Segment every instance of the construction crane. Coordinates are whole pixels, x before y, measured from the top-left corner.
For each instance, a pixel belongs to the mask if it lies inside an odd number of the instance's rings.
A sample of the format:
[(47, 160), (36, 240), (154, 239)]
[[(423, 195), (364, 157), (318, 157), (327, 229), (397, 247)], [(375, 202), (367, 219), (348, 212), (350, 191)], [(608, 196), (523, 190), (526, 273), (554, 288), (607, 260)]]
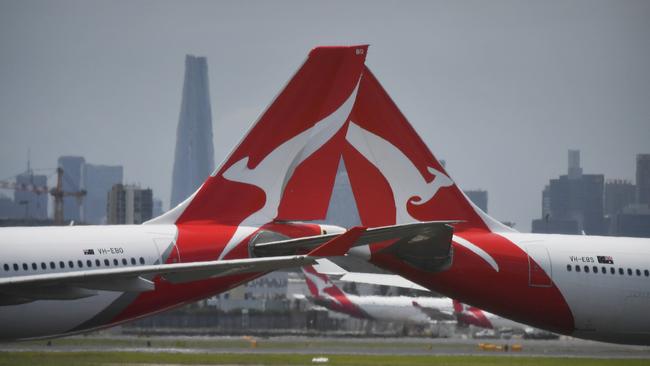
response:
[(6, 189), (31, 192), (37, 194), (44, 194), (48, 193), (54, 198), (54, 225), (64, 225), (64, 214), (63, 201), (64, 197), (75, 197), (79, 206), (81, 206), (83, 198), (88, 194), (85, 190), (73, 191), (64, 191), (62, 187), (63, 183), (64, 170), (60, 167), (56, 168), (57, 178), (57, 183), (55, 188), (49, 188), (46, 186), (39, 186), (32, 184), (2, 181), (0, 181), (0, 189)]

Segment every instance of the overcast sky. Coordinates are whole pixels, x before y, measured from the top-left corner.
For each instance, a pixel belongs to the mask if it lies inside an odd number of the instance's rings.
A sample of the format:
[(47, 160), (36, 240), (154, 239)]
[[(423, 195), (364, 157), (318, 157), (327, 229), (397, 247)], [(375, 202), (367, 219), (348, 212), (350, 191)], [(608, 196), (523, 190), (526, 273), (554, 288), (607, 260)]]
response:
[(568, 148), (580, 149), (585, 173), (604, 173), (606, 177), (634, 180), (636, 153), (650, 153), (650, 1), (370, 1), (227, 1), (0, 1), (0, 181), (24, 171), (29, 147), (34, 168), (55, 168), (58, 155), (80, 155), (93, 164), (123, 164), (126, 182), (150, 186), (167, 207), (170, 195), (176, 125), (178, 121), (185, 53), (208, 56), (216, 161), (221, 162), (315, 45), (371, 43), (366, 62), (438, 158), (446, 160), (449, 172), (462, 188), (489, 190), (489, 212), (498, 219), (516, 221), (518, 230), (529, 231), (531, 219), (541, 216), (541, 191), (550, 178), (565, 173)]

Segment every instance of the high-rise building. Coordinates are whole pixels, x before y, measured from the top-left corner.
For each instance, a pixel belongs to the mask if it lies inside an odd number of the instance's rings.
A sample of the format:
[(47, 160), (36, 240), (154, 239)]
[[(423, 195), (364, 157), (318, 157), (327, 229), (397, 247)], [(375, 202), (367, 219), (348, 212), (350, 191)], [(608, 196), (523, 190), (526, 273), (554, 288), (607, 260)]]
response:
[(468, 190), (463, 192), (471, 201), (473, 203), (483, 211), (486, 213), (488, 212), (488, 192), (484, 190)]
[(636, 175), (637, 197), (637, 203), (642, 204), (650, 205), (650, 154), (638, 154), (636, 160)]
[[(83, 157), (75, 156), (63, 156), (58, 158), (58, 166), (62, 168), (64, 172), (62, 183), (62, 188), (64, 192), (76, 192), (82, 190), (83, 174), (83, 169), (85, 164), (85, 160)], [(81, 204), (83, 201), (73, 197), (64, 197), (63, 200), (64, 220), (68, 221), (72, 220), (77, 221), (81, 221)]]
[(611, 217), (621, 212), (627, 206), (635, 203), (636, 199), (636, 186), (630, 182), (625, 180), (608, 180), (605, 184), (605, 196), (604, 209), (605, 215)]
[[(14, 190), (14, 203), (24, 208), (24, 210), (20, 217), (26, 219), (38, 219), (43, 220), (48, 218), (48, 203), (49, 195), (47, 192), (41, 193), (37, 193), (27, 190)], [(30, 185), (36, 187), (47, 187), (47, 176), (43, 175), (35, 175), (31, 170), (16, 176), (16, 183), (22, 185)]]
[(325, 220), (316, 221), (319, 223), (330, 224), (348, 228), (361, 225), (361, 220), (358, 211), (355, 198), (353, 194), (345, 163), (341, 157), (339, 163), (335, 180)]
[(533, 220), (533, 232), (552, 232), (570, 234), (578, 234), (582, 232), (592, 235), (601, 235), (607, 232), (604, 216), (604, 174), (583, 174), (580, 165), (579, 151), (570, 149), (568, 174), (551, 180), (542, 195), (542, 219)]
[(113, 186), (123, 182), (123, 166), (117, 166), (85, 164), (83, 178), (83, 188), (88, 192), (83, 200), (84, 216), (84, 222), (91, 224), (103, 224), (107, 223), (107, 200), (108, 194)]
[(131, 185), (115, 184), (108, 194), (107, 212), (108, 224), (114, 225), (121, 224), (140, 224), (152, 218), (153, 200), (152, 189), (141, 189), (137, 186)]
[(582, 169), (580, 165), (580, 150), (568, 150), (568, 173), (569, 179), (579, 179), (582, 175)]
[(626, 207), (619, 213), (612, 218), (612, 228), (611, 233), (616, 236), (637, 237), (646, 237), (650, 238), (650, 206), (643, 204), (633, 204)]
[(209, 91), (207, 61), (205, 57), (197, 57), (187, 54), (185, 62), (185, 75), (181, 108), (177, 130), (177, 135), (172, 183), (172, 190), (170, 207), (174, 207), (192, 194), (214, 170), (214, 155), (212, 125)]

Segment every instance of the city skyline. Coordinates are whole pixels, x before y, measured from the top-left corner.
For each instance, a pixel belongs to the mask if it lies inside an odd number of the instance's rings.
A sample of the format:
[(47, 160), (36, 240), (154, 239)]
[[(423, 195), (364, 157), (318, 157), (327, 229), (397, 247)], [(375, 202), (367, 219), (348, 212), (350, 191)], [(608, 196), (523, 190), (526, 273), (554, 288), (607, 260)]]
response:
[(447, 161), (450, 174), (464, 190), (484, 189), (490, 193), (490, 213), (500, 220), (516, 221), (518, 230), (529, 231), (531, 219), (540, 217), (541, 192), (549, 179), (565, 172), (567, 149), (581, 149), (585, 173), (603, 173), (605, 177), (635, 181), (635, 155), (648, 152), (647, 139), (650, 134), (650, 73), (646, 70), (650, 60), (648, 45), (650, 4), (639, 2), (578, 1), (569, 3), (495, 2), (480, 4), (465, 2), (413, 2), (410, 6), (381, 2), (302, 4), (298, 2), (254, 3), (255, 13), (242, 3), (164, 2), (134, 2), (127, 6), (108, 2), (86, 3), (61, 1), (56, 4), (28, 2), (0, 2), (0, 76), (0, 127), (2, 131), (0, 177), (7, 178), (23, 172), (29, 147), (34, 168), (54, 168), (58, 155), (77, 155), (108, 165), (123, 165), (126, 180), (150, 186), (169, 208), (175, 129), (180, 110), (183, 56), (189, 52), (208, 56), (214, 123), (215, 160), (218, 165), (304, 59), (310, 48), (320, 44), (371, 43), (367, 65), (382, 79), (387, 90), (435, 155)]

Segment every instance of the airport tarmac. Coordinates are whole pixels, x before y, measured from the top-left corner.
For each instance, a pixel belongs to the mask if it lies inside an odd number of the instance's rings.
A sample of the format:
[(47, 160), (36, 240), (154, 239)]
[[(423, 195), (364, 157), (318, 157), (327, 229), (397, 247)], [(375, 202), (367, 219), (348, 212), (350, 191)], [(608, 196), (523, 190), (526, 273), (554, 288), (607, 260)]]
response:
[[(488, 340), (449, 338), (344, 338), (287, 336), (266, 338), (250, 337), (150, 336), (100, 336), (92, 335), (67, 337), (58, 339), (0, 344), (0, 352), (134, 352), (207, 354), (230, 353), (293, 354), (310, 354), (405, 355), (512, 355), (546, 357), (630, 358), (650, 359), (650, 347), (619, 345), (568, 338), (556, 340), (526, 340), (522, 339), (500, 340)], [(498, 350), (479, 346), (481, 344), (494, 344)], [(521, 350), (513, 351), (513, 345), (521, 345)]]

